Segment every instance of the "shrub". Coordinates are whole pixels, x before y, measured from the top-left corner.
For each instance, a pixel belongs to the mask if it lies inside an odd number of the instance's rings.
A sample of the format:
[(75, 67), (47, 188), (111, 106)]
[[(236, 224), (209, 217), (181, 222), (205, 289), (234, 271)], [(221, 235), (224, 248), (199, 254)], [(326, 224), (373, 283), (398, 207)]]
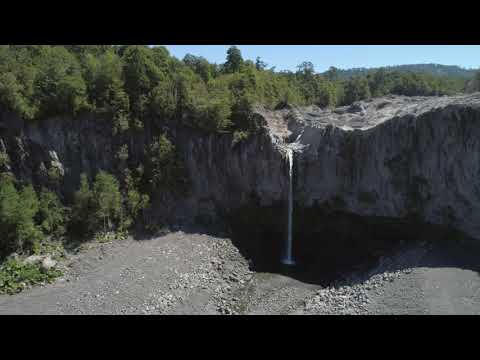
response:
[(57, 167), (56, 166), (52, 166), (48, 169), (47, 173), (48, 179), (53, 183), (57, 183), (61, 180), (62, 176), (61, 170)]
[(39, 204), (37, 196), (35, 192), (31, 186), (26, 186), (18, 193), (14, 183), (14, 179), (11, 175), (1, 174), (0, 180), (0, 253), (4, 253), (18, 250), (27, 252), (31, 250), (34, 245), (43, 238), (43, 234), (35, 224), (34, 219), (39, 209)]
[(7, 153), (5, 152), (0, 151), (0, 169), (9, 166), (10, 162), (10, 159)]
[(106, 232), (102, 231), (95, 234), (94, 241), (101, 243), (109, 243), (115, 241), (121, 240), (125, 240), (126, 239), (126, 235), (124, 232), (120, 231), (116, 232), (112, 231), (108, 231)]
[(72, 226), (74, 230), (82, 234), (93, 234), (101, 230), (106, 232), (118, 227), (121, 223), (123, 213), (121, 195), (118, 182), (113, 175), (101, 171), (96, 175), (92, 189), (85, 174), (81, 174), (81, 183), (79, 189), (75, 195), (72, 218)]
[(117, 154), (117, 158), (121, 161), (124, 162), (128, 160), (129, 156), (129, 151), (128, 146), (129, 145), (125, 144), (121, 146)]
[(151, 187), (151, 190), (167, 190), (175, 194), (177, 194), (185, 191), (187, 183), (187, 178), (183, 164), (176, 150), (176, 147), (169, 141), (165, 135), (162, 135), (153, 140), (148, 149), (147, 154), (147, 164), (146, 171), (144, 175)]
[(245, 131), (235, 131), (233, 135), (233, 138), (232, 145), (235, 145), (240, 142), (247, 139), (249, 137), (249, 133)]
[(62, 272), (53, 268), (46, 270), (42, 269), (40, 264), (25, 264), (14, 258), (10, 258), (0, 265), (0, 293), (4, 293), (12, 295), (20, 292), (29, 286), (46, 282), (50, 283), (57, 277), (62, 275)]
[(96, 176), (93, 186), (94, 213), (96, 218), (102, 220), (103, 224), (103, 230), (105, 231), (110, 230), (121, 221), (122, 213), (122, 204), (121, 195), (118, 182), (114, 176), (103, 171), (100, 171)]
[(80, 234), (84, 234), (92, 232), (92, 220), (91, 220), (93, 212), (93, 194), (90, 188), (90, 185), (86, 174), (81, 174), (80, 179), (80, 185), (79, 190), (75, 193), (74, 198), (74, 202), (72, 210), (72, 216), (70, 224), (74, 232)]
[(159, 187), (170, 184), (173, 180), (174, 175), (172, 170), (175, 166), (175, 146), (167, 139), (165, 135), (162, 135), (153, 140), (149, 147), (148, 156), (150, 178), (155, 187)]
[(0, 104), (2, 104), (9, 110), (18, 114), (25, 119), (29, 120), (34, 117), (35, 110), (28, 102), (25, 98), (22, 93), (22, 87), (13, 73), (8, 72), (6, 73), (0, 73)]
[(39, 203), (39, 210), (38, 217), (40, 226), (44, 233), (53, 236), (54, 238), (58, 238), (65, 234), (66, 212), (56, 194), (43, 188), (40, 194)]
[(127, 169), (125, 180), (125, 188), (126, 195), (125, 199), (127, 216), (125, 216), (123, 226), (126, 229), (131, 227), (135, 223), (138, 218), (140, 214), (149, 204), (149, 195), (140, 193), (139, 188), (139, 179), (135, 178), (131, 175), (129, 170)]

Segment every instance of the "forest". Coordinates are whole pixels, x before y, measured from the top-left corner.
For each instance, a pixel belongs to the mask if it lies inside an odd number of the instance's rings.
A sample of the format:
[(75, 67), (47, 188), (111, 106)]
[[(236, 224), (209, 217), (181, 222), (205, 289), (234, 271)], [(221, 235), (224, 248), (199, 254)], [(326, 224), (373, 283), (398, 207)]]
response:
[(245, 115), (254, 104), (260, 104), (272, 109), (287, 105), (316, 105), (322, 107), (332, 107), (351, 104), (356, 101), (391, 94), (411, 96), (438, 96), (478, 90), (479, 75), (469, 78), (463, 72), (447, 71), (426, 71), (433, 66), (424, 68), (420, 66), (381, 68), (370, 71), (354, 71), (346, 77), (345, 71), (332, 67), (324, 73), (316, 73), (312, 63), (304, 62), (298, 65), (297, 71), (276, 71), (258, 58), (254, 61), (244, 60), (239, 49), (233, 46), (228, 49), (225, 63), (214, 65), (203, 58), (188, 54), (181, 61), (171, 56), (166, 48), (161, 46), (121, 45), (80, 45), (58, 46), (28, 45), (5, 45), (0, 47), (0, 104), (3, 110), (14, 112), (26, 120), (36, 121), (55, 116), (68, 115), (75, 116), (82, 112), (92, 112), (110, 116), (120, 130), (142, 122), (144, 118), (154, 116), (176, 121), (207, 131), (230, 131), (245, 128)]

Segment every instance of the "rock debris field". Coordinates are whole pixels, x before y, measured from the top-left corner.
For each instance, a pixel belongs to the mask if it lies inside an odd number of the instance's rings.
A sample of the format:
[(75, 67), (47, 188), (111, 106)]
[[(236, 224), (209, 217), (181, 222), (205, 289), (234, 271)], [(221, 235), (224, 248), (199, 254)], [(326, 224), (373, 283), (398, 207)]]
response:
[(229, 239), (192, 232), (176, 231), (160, 237), (141, 241), (129, 239), (106, 244), (95, 244), (85, 251), (70, 255), (59, 265), (64, 267), (64, 275), (54, 283), (41, 287), (34, 287), (14, 296), (0, 295), (0, 314), (216, 314), (227, 315), (250, 314), (331, 314), (480, 314), (480, 259), (457, 247), (438, 246), (427, 243), (410, 246), (389, 257), (380, 258), (377, 265), (366, 272), (351, 274), (327, 287), (312, 283), (306, 283), (285, 275), (253, 272), (248, 260), (243, 257)]

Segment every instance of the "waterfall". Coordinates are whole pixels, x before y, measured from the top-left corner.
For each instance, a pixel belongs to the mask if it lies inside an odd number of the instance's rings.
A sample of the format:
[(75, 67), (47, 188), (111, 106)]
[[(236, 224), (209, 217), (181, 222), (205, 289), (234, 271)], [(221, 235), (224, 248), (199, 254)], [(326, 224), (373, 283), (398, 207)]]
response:
[(282, 263), (286, 265), (294, 265), (295, 263), (293, 259), (292, 252), (292, 226), (293, 204), (293, 158), (294, 160), (293, 153), (293, 148), (287, 148), (287, 159), (289, 170), (289, 183), (288, 206), (288, 223), (287, 234), (286, 251), (285, 256), (282, 260)]

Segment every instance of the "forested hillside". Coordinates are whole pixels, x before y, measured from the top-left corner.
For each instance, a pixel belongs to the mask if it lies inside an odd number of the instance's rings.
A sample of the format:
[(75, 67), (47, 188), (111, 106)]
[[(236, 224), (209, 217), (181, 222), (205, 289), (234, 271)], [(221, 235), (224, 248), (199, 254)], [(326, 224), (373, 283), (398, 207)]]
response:
[(238, 48), (230, 47), (224, 64), (212, 64), (203, 58), (188, 54), (182, 61), (172, 57), (164, 47), (96, 45), (40, 46), (0, 46), (0, 103), (3, 109), (19, 113), (23, 119), (39, 120), (56, 115), (70, 114), (75, 115), (85, 111), (109, 114), (120, 130), (141, 123), (144, 117), (153, 116), (185, 122), (190, 125), (210, 131), (223, 131), (246, 127), (240, 119), (252, 104), (259, 103), (271, 108), (287, 104), (296, 105), (315, 104), (322, 107), (347, 104), (359, 100), (387, 94), (412, 95), (437, 95), (452, 94), (464, 91), (468, 77), (455, 67), (424, 65), (386, 68), (347, 72), (333, 68), (322, 74), (316, 74), (313, 64), (306, 62), (299, 65), (296, 72), (276, 72), (258, 58), (256, 62), (244, 60)]
[(337, 72), (340, 78), (344, 80), (348, 79), (356, 75), (361, 75), (365, 76), (381, 69), (383, 70), (390, 71), (411, 72), (420, 73), (437, 76), (443, 76), (459, 78), (466, 80), (469, 80), (473, 78), (478, 70), (472, 69), (467, 69), (453, 65), (429, 64), (408, 64), (404, 65), (388, 66), (376, 68), (362, 68), (340, 69), (336, 69)]

